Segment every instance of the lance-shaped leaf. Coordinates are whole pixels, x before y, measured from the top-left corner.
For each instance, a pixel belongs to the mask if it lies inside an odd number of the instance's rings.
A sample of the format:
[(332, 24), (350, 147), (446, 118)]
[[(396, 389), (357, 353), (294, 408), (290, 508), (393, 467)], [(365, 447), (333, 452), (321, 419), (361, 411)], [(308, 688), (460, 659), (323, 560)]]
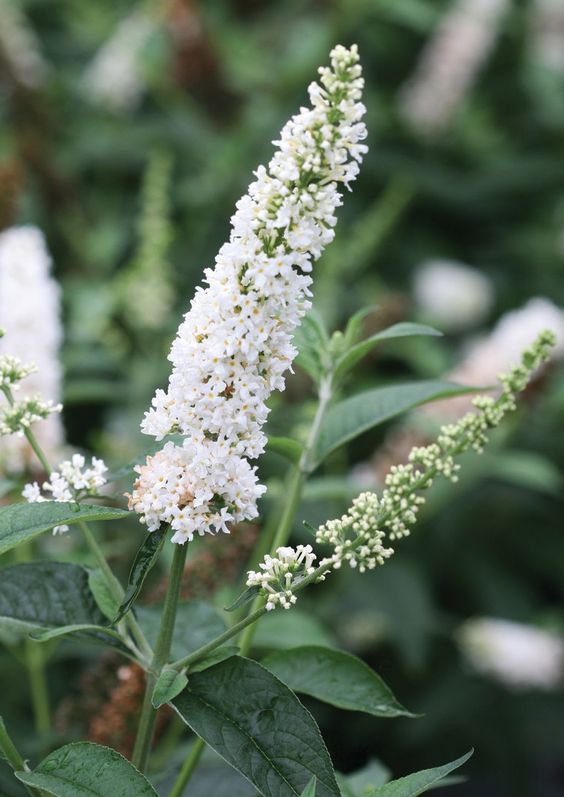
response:
[(152, 696), (152, 704), (155, 709), (170, 701), (179, 694), (187, 686), (188, 679), (184, 671), (179, 672), (171, 668), (164, 667), (155, 685)]
[(381, 331), (352, 346), (340, 357), (335, 366), (334, 372), (336, 379), (341, 379), (376, 346), (380, 343), (389, 340), (403, 337), (424, 336), (441, 336), (442, 333), (429, 326), (405, 322), (396, 324)]
[(173, 702), (178, 714), (205, 742), (253, 784), (263, 797), (299, 797), (315, 775), (317, 779), (317, 797), (340, 797), (329, 756), (314, 719), (291, 691), (268, 671), (256, 662), (239, 657), (233, 657), (203, 672), (191, 675), (188, 686)]
[(149, 532), (141, 546), (138, 550), (129, 574), (128, 583), (122, 603), (112, 623), (117, 624), (131, 608), (141, 590), (146, 577), (158, 559), (161, 550), (169, 527), (163, 526), (158, 530), (153, 532)]
[(321, 463), (332, 451), (370, 429), (424, 403), (476, 391), (476, 389), (438, 380), (424, 380), (373, 389), (348, 398), (332, 406), (325, 415), (311, 460), (312, 469)]
[(59, 525), (70, 525), (82, 522), (107, 521), (128, 517), (131, 513), (121, 509), (84, 504), (46, 501), (38, 503), (18, 503), (0, 509), (0, 554), (5, 552)]
[(293, 341), (298, 350), (298, 355), (295, 361), (300, 367), (310, 375), (315, 382), (319, 381), (325, 371), (325, 360), (327, 356), (328, 335), (322, 320), (315, 311), (310, 311), (301, 324), (295, 331)]
[(131, 763), (115, 750), (88, 742), (80, 742), (66, 745), (51, 753), (31, 772), (16, 772), (16, 777), (25, 784), (43, 790), (56, 797), (107, 797), (114, 795), (121, 797), (157, 797), (157, 793), (146, 778)]
[(89, 586), (98, 606), (108, 620), (113, 620), (119, 608), (119, 602), (110, 589), (106, 575), (99, 569), (89, 570), (89, 576), (88, 580)]
[(471, 757), (473, 750), (467, 753), (467, 754), (452, 762), (442, 766), (430, 769), (424, 770), (390, 782), (369, 792), (365, 797), (416, 797), (435, 786), (451, 772), (461, 766)]
[(344, 342), (347, 347), (351, 347), (358, 342), (362, 331), (363, 320), (369, 315), (378, 310), (378, 305), (372, 305), (361, 309), (351, 316), (348, 321), (344, 331)]
[(263, 665), (294, 691), (312, 696), (324, 702), (340, 708), (356, 711), (360, 711), (380, 717), (413, 716), (396, 699), (392, 692), (379, 675), (360, 659), (346, 652), (319, 646), (304, 646), (271, 654), (263, 660)]
[(363, 768), (353, 773), (347, 775), (337, 774), (337, 781), (341, 789), (342, 797), (366, 797), (367, 793), (389, 782), (391, 778), (391, 773), (389, 769), (378, 760), (373, 759), (366, 764)]
[(33, 562), (10, 566), (0, 571), (0, 626), (21, 633), (38, 633), (45, 630), (77, 625), (100, 626), (105, 625), (105, 617), (98, 607), (89, 587), (89, 572), (77, 564), (53, 562)]

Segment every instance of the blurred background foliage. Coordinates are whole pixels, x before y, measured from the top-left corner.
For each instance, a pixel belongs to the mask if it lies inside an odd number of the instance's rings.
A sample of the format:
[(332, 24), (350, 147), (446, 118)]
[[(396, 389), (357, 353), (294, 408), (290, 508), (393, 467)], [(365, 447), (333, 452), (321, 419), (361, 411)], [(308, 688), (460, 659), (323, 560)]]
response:
[[(538, 31), (558, 35), (564, 53), (564, 21), (557, 2), (514, 0), (504, 9), (491, 50), (447, 124), (432, 133), (409, 121), (400, 100), (424, 48), (451, 9), (450, 0), (270, 0), (166, 0), (134, 4), (129, 0), (0, 0), (0, 227), (31, 222), (44, 230), (64, 294), (64, 416), (69, 444), (93, 450), (118, 467), (148, 448), (137, 427), (156, 386), (167, 382), (167, 349), (194, 289), (229, 232), (229, 218), (256, 165), (269, 159), (280, 125), (306, 98), (306, 87), (334, 43), (358, 42), (365, 71), (370, 151), (353, 192), (345, 197), (335, 241), (316, 268), (315, 306), (331, 328), (341, 328), (351, 313), (368, 304), (379, 308), (365, 319), (366, 333), (403, 319), (441, 324), (441, 316), (419, 300), (413, 285), (424, 261), (459, 261), (486, 277), (490, 298), (473, 320), (449, 326), (443, 338), (422, 338), (383, 345), (357, 372), (348, 393), (397, 379), (435, 378), (456, 369), (473, 339), (494, 328), (499, 318), (538, 295), (564, 307), (564, 65), (543, 54)], [(397, 775), (450, 760), (475, 745), (467, 783), (445, 788), (443, 794), (552, 797), (564, 793), (564, 695), (563, 688), (515, 690), (473, 672), (461, 656), (454, 631), (470, 616), (497, 616), (564, 632), (564, 541), (562, 534), (564, 375), (556, 363), (527, 396), (522, 408), (485, 457), (467, 457), (460, 485), (435, 492), (416, 531), (387, 566), (363, 577), (344, 572), (303, 599), (298, 610), (267, 618), (256, 639), (265, 649), (298, 639), (338, 642), (363, 657), (383, 675), (403, 703), (424, 717), (389, 721), (342, 713), (311, 702), (339, 770), (352, 771), (377, 756)], [(393, 431), (383, 427), (336, 454), (309, 485), (301, 516), (315, 524), (341, 511), (360, 484), (375, 477)], [(298, 434), (313, 407), (310, 379), (297, 369), (284, 395), (274, 397), (270, 431)], [(52, 655), (50, 670), (54, 706), (70, 684), (77, 689), (99, 653), (65, 642)], [(30, 720), (13, 657), (0, 654), (2, 682), (10, 685), (11, 726), (25, 739)], [(108, 553), (124, 574), (141, 537), (133, 525), (129, 539), (106, 539)], [(283, 462), (269, 453), (260, 466), (270, 488), (266, 511), (283, 492)], [(71, 560), (82, 555), (72, 535), (43, 541), (45, 554)], [(445, 56), (444, 71), (456, 75), (458, 51)]]

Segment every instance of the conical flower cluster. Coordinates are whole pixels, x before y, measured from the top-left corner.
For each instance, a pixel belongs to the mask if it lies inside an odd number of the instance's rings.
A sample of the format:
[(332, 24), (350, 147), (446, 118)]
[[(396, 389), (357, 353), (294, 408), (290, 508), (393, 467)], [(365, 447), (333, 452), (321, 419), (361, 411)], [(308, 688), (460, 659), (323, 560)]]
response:
[(153, 531), (164, 521), (173, 525), (175, 543), (190, 540), (195, 532), (226, 531), (228, 522), (255, 518), (257, 498), (264, 492), (249, 461), (263, 453), (266, 439), (262, 431), (268, 412), (265, 402), (273, 390), (284, 390), (284, 376), (296, 355), (291, 336), (309, 306), (312, 263), (334, 237), (335, 210), (341, 203), (339, 184), (348, 185), (358, 174), (358, 164), (365, 152), (365, 126), (361, 121), (365, 109), (360, 100), (363, 84), (356, 46), (348, 50), (338, 45), (331, 53), (331, 68), (320, 68), (320, 82), (309, 86), (311, 107), (302, 109), (283, 128), (276, 153), (267, 168), (260, 166), (246, 196), (238, 201), (230, 239), (220, 250), (214, 269), (205, 271), (207, 287), (199, 288), (169, 353), (173, 368), (167, 392), (159, 389), (142, 425), (143, 431), (160, 439), (173, 432), (185, 437), (182, 447), (170, 442), (141, 468), (129, 503)]

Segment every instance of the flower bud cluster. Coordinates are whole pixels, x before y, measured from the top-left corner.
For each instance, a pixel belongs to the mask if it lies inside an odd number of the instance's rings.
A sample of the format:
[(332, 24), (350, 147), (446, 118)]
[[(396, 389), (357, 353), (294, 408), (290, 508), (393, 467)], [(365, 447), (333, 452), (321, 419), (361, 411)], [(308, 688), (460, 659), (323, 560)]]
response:
[(393, 553), (393, 549), (385, 547), (383, 543), (385, 533), (379, 527), (381, 511), (378, 497), (375, 493), (364, 492), (354, 499), (348, 512), (337, 519), (330, 520), (316, 531), (316, 541), (320, 544), (327, 544), (333, 547), (333, 555), (322, 560), (321, 565), (329, 564), (335, 569), (339, 569), (344, 561), (352, 568), (357, 568), (362, 573), (384, 563)]
[(542, 332), (532, 346), (523, 353), (521, 363), (517, 365), (506, 375), (499, 376), (503, 391), (497, 400), (487, 396), (479, 396), (472, 401), (477, 412), (468, 412), (458, 422), (442, 426), (436, 443), (412, 449), (409, 458), (409, 463), (392, 467), (385, 481), (385, 489), (381, 497), (382, 521), (389, 531), (390, 539), (400, 538), (409, 534), (409, 527), (414, 524), (424, 499), (417, 491), (430, 488), (435, 477), (441, 476), (453, 482), (457, 482), (459, 465), (455, 463), (455, 457), (469, 450), (481, 453), (488, 441), (488, 432), (500, 424), (505, 415), (516, 408), (516, 395), (526, 387), (532, 375), (543, 362), (547, 360), (555, 339), (551, 332)]
[(307, 576), (312, 574), (315, 570), (314, 563), (317, 557), (313, 552), (311, 545), (298, 545), (295, 549), (291, 547), (279, 547), (276, 552), (276, 557), (266, 555), (263, 562), (259, 566), (261, 571), (248, 571), (247, 587), (259, 587), (267, 597), (266, 610), (271, 611), (278, 605), (285, 609), (289, 609), (296, 602), (297, 598), (293, 591), (296, 585)]
[[(317, 544), (332, 546), (333, 553), (320, 561), (317, 571), (313, 566), (315, 557), (310, 546), (278, 549), (278, 559), (267, 556), (260, 566), (262, 572), (248, 572), (247, 586), (260, 586), (268, 597), (267, 611), (279, 604), (288, 609), (296, 602), (295, 590), (306, 575), (318, 574), (314, 580), (323, 580), (328, 571), (340, 569), (343, 562), (363, 573), (385, 563), (395, 550), (384, 545), (386, 535), (392, 540), (408, 535), (425, 500), (419, 493), (430, 487), (437, 476), (441, 476), (453, 482), (457, 480), (459, 466), (455, 460), (456, 456), (471, 449), (481, 452), (488, 439), (488, 431), (499, 424), (506, 414), (515, 409), (516, 394), (524, 389), (539, 366), (548, 359), (551, 349), (555, 344), (555, 336), (550, 332), (542, 332), (531, 347), (522, 354), (521, 363), (500, 378), (502, 392), (498, 399), (480, 395), (473, 402), (477, 412), (469, 412), (456, 423), (442, 427), (436, 442), (426, 446), (413, 448), (407, 464), (392, 466), (385, 481), (385, 489), (380, 497), (374, 493), (364, 492), (353, 501), (349, 510), (339, 518), (328, 521), (316, 531)], [(300, 572), (299, 580), (295, 576), (295, 569), (306, 554), (309, 558)]]
[(309, 86), (311, 107), (302, 109), (282, 129), (277, 151), (267, 168), (260, 166), (246, 196), (238, 201), (230, 239), (218, 253), (215, 269), (205, 270), (207, 287), (199, 288), (168, 355), (174, 366), (167, 391), (158, 390), (142, 424), (142, 430), (158, 439), (177, 432), (185, 438), (182, 446), (168, 443), (138, 471), (139, 476), (130, 499), (130, 507), (141, 515), (149, 530), (156, 530), (162, 522), (171, 522), (174, 542), (183, 543), (196, 533), (226, 531), (226, 523), (257, 517), (256, 500), (266, 489), (257, 483), (255, 468), (248, 463), (263, 452), (266, 441), (262, 429), (268, 414), (266, 402), (272, 391), (285, 389), (284, 376), (296, 355), (291, 336), (309, 306), (312, 263), (334, 237), (335, 211), (342, 201), (337, 184), (353, 181), (366, 148), (361, 142), (367, 133), (361, 119), (366, 109), (359, 101), (363, 85), (356, 46), (348, 50), (339, 46), (331, 52), (331, 68), (320, 69), (321, 83)]
[(380, 497), (372, 493), (364, 493), (355, 500), (349, 512), (338, 519), (330, 521), (318, 530), (316, 538), (318, 542), (333, 545), (333, 555), (321, 562), (337, 569), (344, 560), (362, 572), (384, 562), (394, 551), (384, 548), (383, 541), (385, 533), (392, 540), (406, 536), (416, 521), (418, 513), (425, 500), (419, 493), (431, 487), (435, 478), (441, 476), (453, 482), (457, 481), (459, 467), (454, 458), (471, 449), (481, 452), (488, 440), (488, 432), (499, 424), (507, 413), (514, 410), (516, 394), (526, 387), (532, 375), (547, 358), (556, 340), (551, 332), (542, 332), (532, 346), (523, 353), (521, 363), (500, 378), (502, 392), (498, 399), (479, 395), (473, 402), (477, 412), (468, 412), (456, 423), (443, 426), (436, 442), (426, 446), (412, 448), (408, 463), (392, 466), (385, 480), (385, 489)]
[(9, 355), (0, 355), (0, 389), (8, 388), (11, 390), (17, 390), (19, 387), (19, 382), (29, 375), (37, 370), (36, 366), (32, 364), (24, 364), (19, 358)]
[(61, 412), (62, 408), (62, 404), (54, 404), (50, 401), (43, 401), (39, 396), (25, 398), (4, 409), (0, 415), (0, 436), (11, 435), (15, 434), (19, 437), (24, 437), (26, 432), (32, 425), (38, 421), (47, 419), (51, 414)]
[[(48, 479), (41, 486), (36, 482), (27, 484), (21, 495), (30, 503), (39, 503), (48, 501), (63, 502), (74, 502), (86, 497), (98, 497), (100, 489), (106, 484), (106, 477), (107, 467), (103, 460), (93, 457), (90, 466), (86, 467), (85, 457), (79, 454), (74, 454), (70, 460), (65, 460), (59, 464), (58, 470), (52, 471)], [(54, 534), (68, 531), (68, 526), (58, 526), (53, 529)]]

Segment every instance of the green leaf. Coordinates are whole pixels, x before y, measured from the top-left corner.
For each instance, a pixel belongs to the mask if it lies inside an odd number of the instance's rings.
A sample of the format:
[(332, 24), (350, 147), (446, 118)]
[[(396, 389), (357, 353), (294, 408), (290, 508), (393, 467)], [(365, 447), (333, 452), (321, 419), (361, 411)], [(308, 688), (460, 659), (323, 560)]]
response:
[(334, 375), (337, 380), (341, 379), (362, 359), (376, 346), (383, 341), (398, 338), (412, 336), (441, 336), (442, 333), (429, 326), (405, 322), (396, 324), (371, 336), (368, 338), (352, 346), (340, 357), (335, 366)]
[[(222, 633), (226, 630), (226, 623), (216, 609), (212, 606), (203, 602), (181, 602), (178, 607), (171, 648), (171, 661), (179, 659), (193, 652)], [(150, 644), (155, 647), (159, 632), (161, 612), (159, 608), (153, 607), (141, 607), (136, 610), (138, 620), (144, 631)]]
[(222, 645), (207, 656), (190, 665), (189, 670), (190, 673), (200, 672), (212, 666), (233, 656), (239, 655), (239, 647), (235, 645)]
[(89, 587), (89, 572), (77, 564), (52, 562), (34, 562), (14, 565), (0, 570), (0, 626), (19, 632), (29, 633), (77, 625), (104, 626), (105, 618), (97, 605)]
[(156, 709), (178, 696), (188, 683), (188, 679), (184, 671), (178, 672), (171, 668), (164, 668), (161, 673), (155, 685), (152, 696), (152, 706)]
[(313, 309), (303, 320), (301, 324), (295, 331), (293, 341), (298, 350), (298, 355), (294, 361), (311, 376), (314, 381), (318, 383), (324, 372), (327, 355), (326, 351), (329, 340), (323, 321)]
[(380, 717), (413, 716), (396, 699), (387, 685), (370, 667), (357, 657), (345, 652), (325, 647), (311, 646), (304, 646), (271, 654), (263, 660), (262, 664), (294, 691), (307, 694), (339, 708), (363, 712)]
[(113, 794), (122, 797), (157, 797), (157, 793), (146, 778), (126, 759), (116, 751), (90, 742), (79, 742), (66, 745), (51, 753), (31, 772), (16, 772), (16, 777), (25, 784), (48, 792), (56, 797), (108, 797)]
[(475, 392), (475, 389), (438, 380), (426, 380), (373, 389), (356, 395), (340, 402), (329, 409), (321, 427), (311, 464), (312, 469), (316, 467), (334, 450), (368, 430), (408, 410), (430, 401)]
[(340, 797), (329, 756), (314, 719), (291, 691), (268, 671), (256, 662), (238, 657), (233, 657), (201, 673), (193, 674), (185, 690), (172, 703), (181, 717), (205, 742), (251, 782), (264, 797), (299, 797), (314, 774), (318, 780), (317, 797)]
[(337, 774), (337, 781), (341, 789), (342, 797), (366, 797), (367, 793), (371, 792), (377, 787), (382, 786), (390, 780), (391, 776), (390, 770), (379, 761), (373, 758), (366, 766), (359, 770), (348, 775)]
[(300, 797), (316, 797), (316, 792), (317, 780), (316, 776), (313, 776), (309, 783), (303, 791)]
[(302, 456), (304, 450), (301, 443), (291, 438), (271, 436), (268, 440), (266, 448), (282, 456), (288, 460), (293, 464), (298, 464)]
[(561, 495), (563, 480), (562, 474), (556, 466), (544, 456), (530, 451), (512, 449), (507, 451), (487, 451), (485, 457), (480, 462), (482, 472), (486, 472), (489, 477), (497, 478), (518, 487), (552, 494), (557, 496)]
[(39, 642), (45, 642), (55, 638), (69, 635), (74, 633), (87, 632), (91, 632), (102, 633), (112, 637), (121, 642), (121, 637), (117, 632), (110, 628), (103, 626), (92, 624), (71, 624), (62, 627), (33, 633), (30, 634), (31, 638)]
[(265, 650), (283, 650), (289, 647), (297, 647), (303, 645), (311, 644), (330, 647), (334, 646), (334, 640), (330, 632), (311, 614), (294, 607), (291, 611), (280, 611), (266, 613), (257, 625), (253, 643), (254, 648)]
[(410, 775), (397, 780), (392, 781), (368, 793), (365, 797), (416, 797), (433, 787), (448, 774), (462, 765), (472, 756), (473, 750), (467, 753), (467, 754), (452, 762), (443, 766), (425, 770)]
[(347, 323), (344, 333), (344, 342), (347, 347), (351, 347), (358, 342), (362, 331), (362, 323), (367, 316), (377, 311), (378, 306), (374, 305), (363, 308), (352, 315)]
[(158, 530), (153, 532), (149, 532), (141, 546), (137, 552), (129, 575), (128, 583), (121, 606), (113, 620), (113, 624), (118, 623), (130, 609), (135, 601), (141, 590), (146, 577), (158, 559), (161, 550), (165, 540), (169, 527), (165, 525)]
[(49, 530), (58, 525), (69, 525), (82, 522), (107, 521), (131, 517), (131, 513), (123, 509), (83, 504), (48, 501), (37, 503), (18, 503), (0, 509), (0, 555), (5, 552)]
[(99, 608), (108, 620), (112, 620), (115, 616), (119, 608), (119, 604), (108, 586), (107, 578), (101, 570), (97, 569), (89, 570), (88, 582), (89, 586)]

